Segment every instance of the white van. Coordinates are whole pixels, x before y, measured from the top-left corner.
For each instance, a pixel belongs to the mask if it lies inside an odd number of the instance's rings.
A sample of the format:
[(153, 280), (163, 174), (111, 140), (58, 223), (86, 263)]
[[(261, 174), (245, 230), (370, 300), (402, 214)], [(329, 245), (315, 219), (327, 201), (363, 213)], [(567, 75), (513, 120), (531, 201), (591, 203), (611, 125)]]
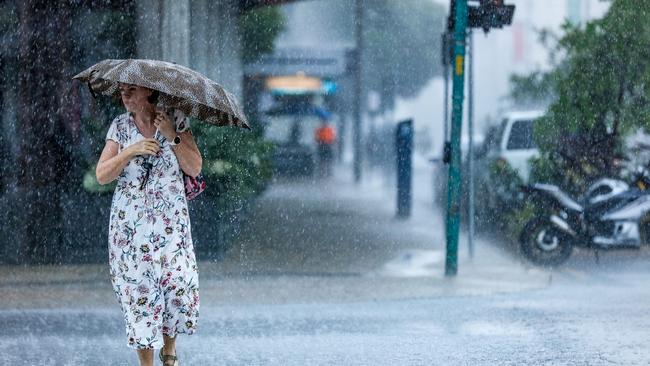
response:
[(505, 160), (511, 167), (517, 171), (524, 182), (528, 181), (530, 170), (529, 160), (534, 157), (537, 157), (539, 153), (534, 137), (534, 123), (539, 117), (543, 116), (544, 111), (514, 111), (505, 114), (500, 128), (501, 136), (495, 158), (500, 158)]

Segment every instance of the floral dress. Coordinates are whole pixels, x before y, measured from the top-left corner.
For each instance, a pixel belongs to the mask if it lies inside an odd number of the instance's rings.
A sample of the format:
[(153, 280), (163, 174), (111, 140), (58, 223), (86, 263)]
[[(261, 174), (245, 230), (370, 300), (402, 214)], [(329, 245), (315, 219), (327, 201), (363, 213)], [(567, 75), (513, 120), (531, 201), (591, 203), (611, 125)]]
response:
[[(163, 335), (172, 337), (180, 333), (192, 334), (196, 330), (199, 311), (198, 270), (191, 236), (190, 223), (181, 169), (168, 141), (161, 137), (161, 149), (157, 155), (149, 158), (153, 166), (146, 184), (142, 190), (140, 189), (145, 173), (143, 166), (146, 158), (139, 155), (130, 161), (119, 176), (111, 207), (109, 229), (109, 252), (110, 276), (114, 291), (121, 306), (126, 324), (128, 346), (135, 349), (163, 348)], [(127, 113), (114, 119), (105, 138), (118, 142), (120, 151), (144, 138), (137, 127), (131, 114)], [(173, 117), (178, 133), (187, 130), (190, 124), (180, 111), (175, 111)]]

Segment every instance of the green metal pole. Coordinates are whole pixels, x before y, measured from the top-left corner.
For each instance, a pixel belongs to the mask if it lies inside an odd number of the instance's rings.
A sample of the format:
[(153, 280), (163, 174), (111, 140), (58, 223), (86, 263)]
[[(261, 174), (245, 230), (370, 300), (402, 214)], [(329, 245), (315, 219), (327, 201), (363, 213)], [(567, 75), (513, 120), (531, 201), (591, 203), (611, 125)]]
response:
[(449, 166), (446, 235), (447, 242), (445, 272), (445, 276), (456, 276), (458, 266), (458, 246), (460, 218), (461, 167), (461, 153), (460, 149), (463, 107), (464, 89), (465, 47), (468, 11), (467, 0), (455, 0), (454, 29), (454, 48), (452, 64), (453, 70), (452, 105), (451, 140), (451, 158)]
[(354, 103), (353, 150), (353, 165), (354, 183), (361, 183), (362, 173), (362, 112), (362, 100), (363, 96), (362, 81), (362, 62), (363, 44), (364, 0), (356, 0), (355, 9), (356, 41), (355, 64), (355, 99)]

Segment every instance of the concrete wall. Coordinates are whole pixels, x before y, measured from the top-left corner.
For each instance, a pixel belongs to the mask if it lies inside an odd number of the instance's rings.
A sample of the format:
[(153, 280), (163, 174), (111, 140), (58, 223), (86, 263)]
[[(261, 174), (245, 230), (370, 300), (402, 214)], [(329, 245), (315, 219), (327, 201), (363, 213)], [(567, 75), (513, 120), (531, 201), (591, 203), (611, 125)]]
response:
[(240, 57), (241, 51), (240, 33), (238, 27), (238, 1), (234, 0), (213, 1), (209, 0), (139, 0), (136, 5), (137, 27), (137, 57), (163, 60), (173, 62), (195, 69), (222, 85), (241, 99), (243, 71)]

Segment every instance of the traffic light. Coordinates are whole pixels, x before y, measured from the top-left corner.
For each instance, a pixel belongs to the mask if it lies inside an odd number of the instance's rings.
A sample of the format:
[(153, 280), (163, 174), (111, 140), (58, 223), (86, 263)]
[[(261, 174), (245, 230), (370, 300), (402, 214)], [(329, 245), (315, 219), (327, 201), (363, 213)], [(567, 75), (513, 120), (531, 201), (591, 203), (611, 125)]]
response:
[(492, 28), (501, 28), (505, 25), (511, 25), (515, 7), (514, 5), (505, 5), (503, 0), (479, 0), (480, 2), (479, 6), (468, 6), (468, 27), (473, 28), (482, 28), (487, 33)]

